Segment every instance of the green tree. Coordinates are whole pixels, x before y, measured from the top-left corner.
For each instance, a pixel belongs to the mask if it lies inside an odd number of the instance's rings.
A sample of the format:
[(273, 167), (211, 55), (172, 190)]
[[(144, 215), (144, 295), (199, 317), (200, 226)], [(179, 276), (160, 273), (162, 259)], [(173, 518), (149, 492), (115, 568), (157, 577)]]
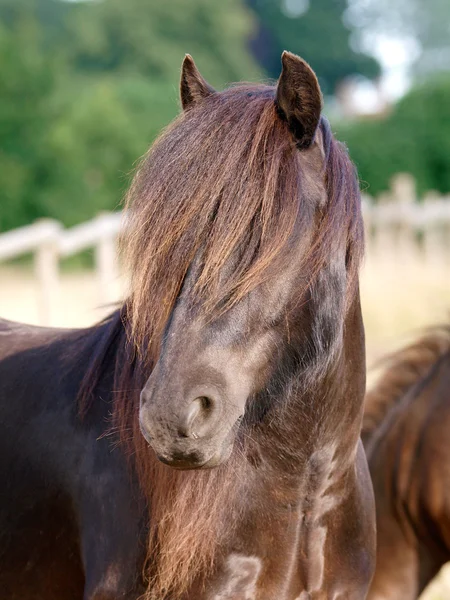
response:
[(434, 189), (443, 193), (450, 193), (450, 77), (442, 76), (437, 79), (428, 81), (412, 89), (395, 107), (394, 111), (382, 122), (356, 122), (351, 124), (336, 126), (338, 137), (347, 143), (351, 155), (357, 166), (362, 180), (369, 185), (368, 193), (375, 194), (388, 189), (390, 177), (401, 170), (412, 173), (417, 179), (419, 192)]
[(214, 83), (219, 84), (259, 76), (259, 72), (246, 47), (246, 42), (254, 26), (251, 14), (243, 5), (241, 0), (230, 0), (224, 3), (213, 0), (172, 0), (168, 3), (157, 0), (105, 0), (95, 3), (85, 3), (79, 6), (74, 22), (76, 59), (83, 70), (120, 72), (125, 71), (137, 72), (146, 77), (176, 83), (182, 58), (185, 53), (192, 54), (201, 67), (202, 73)]
[(9, 30), (0, 23), (0, 58), (2, 66), (2, 75), (0, 81), (0, 183), (2, 194), (0, 209), (0, 229), (4, 229), (25, 223), (41, 215), (41, 209), (36, 198), (36, 192), (46, 185), (47, 173), (47, 166), (43, 160), (42, 151), (46, 144), (47, 132), (59, 109), (52, 100), (57, 78), (62, 74), (63, 66), (58, 58), (45, 55), (40, 31), (35, 21), (22, 15)]
[(68, 2), (57, 0), (0, 0), (0, 56), (2, 63), (2, 77), (0, 81), (0, 184), (2, 188), (0, 207), (0, 226), (2, 230), (25, 224), (39, 217), (51, 216), (71, 225), (92, 216), (102, 209), (115, 209), (119, 204), (134, 164), (145, 151), (163, 126), (173, 118), (179, 109), (178, 82), (181, 61), (186, 52), (193, 54), (203, 73), (218, 86), (245, 77), (258, 77), (260, 71), (246, 49), (246, 41), (253, 26), (250, 13), (239, 0), (218, 4), (212, 0), (173, 0), (170, 4), (154, 0), (103, 0), (96, 2)]
[(254, 48), (259, 48), (256, 53), (262, 58), (262, 63), (272, 77), (278, 77), (280, 69), (280, 55), (283, 50), (287, 49), (301, 56), (310, 63), (318, 75), (321, 85), (326, 93), (333, 93), (340, 81), (350, 75), (359, 74), (372, 78), (379, 74), (380, 68), (375, 59), (366, 55), (353, 51), (349, 44), (351, 31), (343, 23), (343, 15), (347, 8), (347, 0), (295, 0), (248, 0), (249, 4), (258, 16), (262, 26), (259, 34), (264, 37), (263, 44), (254, 44)]
[(100, 210), (116, 209), (128, 185), (135, 162), (147, 149), (151, 140), (156, 137), (162, 125), (170, 121), (176, 115), (178, 98), (172, 87), (166, 84), (152, 84), (139, 77), (128, 76), (123, 78), (103, 77), (78, 91), (71, 90), (77, 102), (69, 102), (67, 94), (65, 110), (52, 124), (48, 134), (45, 152), (45, 163), (51, 166), (46, 187), (39, 192), (39, 205), (45, 214), (51, 215), (69, 225), (88, 218)]

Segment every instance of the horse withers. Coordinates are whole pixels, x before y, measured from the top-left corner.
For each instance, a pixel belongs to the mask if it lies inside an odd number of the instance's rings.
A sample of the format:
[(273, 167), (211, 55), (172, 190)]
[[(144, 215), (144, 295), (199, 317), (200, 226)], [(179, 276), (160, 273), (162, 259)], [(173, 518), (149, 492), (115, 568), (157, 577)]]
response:
[(431, 329), (417, 341), (387, 358), (387, 365), (376, 386), (368, 393), (363, 432), (363, 437), (374, 487), (377, 517), (377, 565), (368, 600), (415, 600), (443, 565), (450, 560), (450, 325)]
[(253, 600), (365, 599), (374, 564), (374, 507), (365, 456), (359, 439), (365, 384), (364, 337), (358, 290), (358, 270), (363, 248), (363, 230), (357, 176), (344, 148), (335, 141), (321, 111), (321, 94), (315, 74), (302, 59), (284, 52), (278, 85), (238, 85), (218, 93), (203, 80), (189, 55), (184, 60), (181, 79), (182, 113), (155, 143), (140, 165), (127, 197), (127, 228), (123, 250), (131, 274), (130, 292), (121, 310), (91, 329), (70, 331), (40, 329), (3, 322), (0, 333), (1, 466), (0, 587), (9, 599), (42, 599)]

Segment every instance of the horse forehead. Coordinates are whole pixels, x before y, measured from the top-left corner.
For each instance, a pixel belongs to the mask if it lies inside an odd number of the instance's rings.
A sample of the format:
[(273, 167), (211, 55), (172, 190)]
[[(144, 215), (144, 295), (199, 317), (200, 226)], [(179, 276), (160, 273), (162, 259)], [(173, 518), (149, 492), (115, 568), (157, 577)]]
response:
[(224, 571), (217, 588), (210, 600), (227, 600), (234, 598), (241, 600), (256, 600), (256, 587), (259, 576), (262, 569), (262, 563), (261, 559), (255, 556), (248, 556), (234, 553), (229, 555), (226, 561)]

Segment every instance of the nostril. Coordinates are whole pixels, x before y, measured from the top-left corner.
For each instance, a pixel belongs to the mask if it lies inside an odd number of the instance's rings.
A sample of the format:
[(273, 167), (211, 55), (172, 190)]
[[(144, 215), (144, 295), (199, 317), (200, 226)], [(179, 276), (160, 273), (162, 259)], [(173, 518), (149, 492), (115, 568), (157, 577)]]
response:
[(179, 427), (179, 434), (183, 437), (190, 437), (197, 439), (203, 436), (205, 431), (205, 427), (214, 408), (214, 402), (210, 397), (204, 396), (199, 396), (192, 401)]
[(213, 407), (213, 403), (212, 399), (206, 396), (201, 396), (197, 398), (194, 402), (198, 402), (201, 406), (204, 411), (207, 411)]

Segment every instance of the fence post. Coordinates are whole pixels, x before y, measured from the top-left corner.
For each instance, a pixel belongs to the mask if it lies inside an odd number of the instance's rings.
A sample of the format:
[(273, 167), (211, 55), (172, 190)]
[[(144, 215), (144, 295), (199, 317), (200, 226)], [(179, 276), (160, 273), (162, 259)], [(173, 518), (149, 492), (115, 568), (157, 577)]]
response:
[(409, 205), (412, 203), (416, 202), (416, 184), (415, 179), (410, 173), (398, 173), (391, 178), (391, 185), (392, 195), (396, 202), (402, 205)]
[(97, 218), (98, 224), (101, 231), (98, 241), (95, 247), (95, 260), (99, 286), (99, 300), (101, 304), (109, 304), (116, 300), (115, 287), (118, 277), (116, 238), (116, 234), (107, 227), (110, 213), (101, 213)]
[(59, 260), (58, 245), (59, 235), (62, 228), (58, 222), (50, 219), (43, 219), (38, 221), (42, 226), (46, 228), (46, 233), (44, 241), (40, 243), (35, 252), (34, 259), (34, 266), (39, 288), (38, 294), (39, 312), (39, 320), (42, 325), (50, 326), (54, 324), (56, 308), (58, 306), (59, 294)]
[(383, 215), (388, 207), (392, 205), (392, 199), (389, 192), (382, 192), (377, 196), (377, 200), (372, 207), (372, 237), (372, 249), (374, 257), (380, 260), (387, 260), (389, 264), (391, 255), (394, 250), (392, 228), (392, 224), (383, 222)]
[[(431, 222), (425, 224), (423, 231), (423, 238), (424, 260), (426, 264), (431, 267), (437, 266), (441, 266), (441, 260), (445, 243), (445, 239), (442, 239), (442, 228), (432, 220)], [(433, 208), (440, 199), (439, 192), (430, 189), (423, 197), (423, 205), (425, 210), (433, 210)]]
[(417, 258), (418, 250), (414, 218), (414, 211), (417, 202), (416, 185), (415, 177), (408, 173), (397, 173), (391, 180), (392, 197), (398, 206), (399, 211), (398, 215), (397, 232), (397, 249), (399, 256), (405, 264), (409, 265)]
[(372, 213), (373, 201), (371, 197), (367, 194), (362, 193), (361, 196), (361, 204), (364, 227), (365, 243), (365, 249), (366, 255), (371, 256), (372, 250)]

